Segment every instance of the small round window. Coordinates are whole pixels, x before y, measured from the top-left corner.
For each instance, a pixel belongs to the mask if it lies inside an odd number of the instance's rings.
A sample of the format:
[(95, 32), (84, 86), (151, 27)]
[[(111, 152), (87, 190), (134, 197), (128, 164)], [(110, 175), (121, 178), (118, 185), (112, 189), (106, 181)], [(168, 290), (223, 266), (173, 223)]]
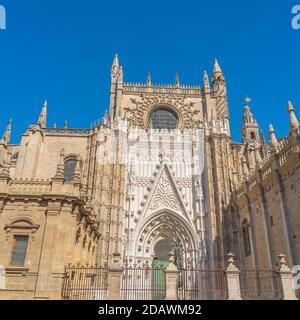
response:
[(167, 129), (171, 130), (177, 128), (178, 119), (176, 113), (169, 109), (165, 108), (160, 108), (151, 113), (150, 118), (150, 126), (154, 129)]

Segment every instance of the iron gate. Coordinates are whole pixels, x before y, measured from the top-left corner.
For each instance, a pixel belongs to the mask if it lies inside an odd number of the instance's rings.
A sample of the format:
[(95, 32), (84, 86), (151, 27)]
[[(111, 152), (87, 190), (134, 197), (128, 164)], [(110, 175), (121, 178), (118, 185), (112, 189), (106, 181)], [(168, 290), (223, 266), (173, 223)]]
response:
[(90, 266), (67, 266), (65, 269), (65, 274), (62, 292), (62, 300), (102, 300), (106, 299), (107, 294), (108, 276), (108, 270), (106, 267)]

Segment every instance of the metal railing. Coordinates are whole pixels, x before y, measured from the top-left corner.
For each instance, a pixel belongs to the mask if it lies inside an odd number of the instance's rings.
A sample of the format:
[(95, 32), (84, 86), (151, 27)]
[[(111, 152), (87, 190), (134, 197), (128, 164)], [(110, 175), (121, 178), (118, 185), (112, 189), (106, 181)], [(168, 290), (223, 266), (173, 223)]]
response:
[(165, 268), (161, 267), (150, 267), (149, 265), (139, 266), (127, 266), (125, 265), (122, 279), (121, 296), (123, 300), (164, 300), (166, 295)]
[(62, 294), (62, 300), (105, 300), (107, 295), (108, 277), (108, 270), (106, 267), (90, 266), (67, 266), (65, 269), (65, 275), (63, 283)]
[[(227, 272), (223, 269), (200, 269), (190, 267), (178, 270), (177, 291), (177, 298), (180, 300), (224, 300), (228, 299)], [(166, 270), (165, 266), (153, 266), (147, 265), (125, 265), (123, 274), (120, 278), (121, 284), (121, 288), (120, 295), (122, 300), (164, 300), (166, 297)], [(67, 266), (65, 269), (65, 274), (62, 291), (62, 300), (103, 300), (107, 299), (108, 287), (108, 268), (96, 266)], [(241, 298), (247, 300), (276, 300), (283, 299), (283, 294), (281, 278), (279, 271), (256, 269), (248, 270), (242, 269), (239, 273)], [(299, 289), (297, 293), (299, 295)]]
[(178, 300), (226, 300), (228, 297), (227, 278), (225, 270), (221, 269), (210, 270), (206, 269), (198, 269), (189, 268), (180, 270), (178, 281)]
[(283, 293), (281, 281), (278, 271), (265, 269), (264, 270), (254, 269), (243, 270), (243, 268), (240, 272), (240, 279), (241, 295), (242, 299), (249, 300), (279, 300), (283, 298)]

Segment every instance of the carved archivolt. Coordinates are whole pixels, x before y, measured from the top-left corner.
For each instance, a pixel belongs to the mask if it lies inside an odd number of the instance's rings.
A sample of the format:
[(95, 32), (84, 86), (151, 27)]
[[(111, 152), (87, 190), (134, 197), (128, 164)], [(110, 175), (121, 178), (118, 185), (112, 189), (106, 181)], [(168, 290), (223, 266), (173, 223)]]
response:
[(135, 247), (138, 255), (148, 256), (150, 254), (154, 254), (153, 249), (156, 243), (161, 239), (170, 239), (174, 244), (178, 238), (184, 246), (184, 252), (186, 253), (186, 257), (190, 257), (193, 256), (195, 248), (195, 238), (193, 233), (183, 220), (176, 213), (171, 210), (162, 210), (153, 215), (144, 225), (142, 229), (140, 229), (137, 235)]
[(149, 123), (148, 119), (150, 114), (157, 108), (161, 106), (166, 106), (173, 110), (177, 114), (179, 121), (179, 128), (190, 128), (200, 124), (200, 119), (196, 116), (201, 112), (195, 106), (195, 102), (186, 102), (186, 96), (182, 95), (175, 95), (157, 94), (153, 95), (149, 94), (141, 94), (138, 99), (132, 98), (131, 100), (132, 104), (125, 108), (126, 115), (132, 125), (139, 128), (148, 128)]

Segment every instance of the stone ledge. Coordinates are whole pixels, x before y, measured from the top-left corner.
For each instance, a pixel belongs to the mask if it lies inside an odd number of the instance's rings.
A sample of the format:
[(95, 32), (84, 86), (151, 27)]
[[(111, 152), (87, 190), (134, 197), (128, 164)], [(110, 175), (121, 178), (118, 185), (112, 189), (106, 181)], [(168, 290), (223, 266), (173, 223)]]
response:
[(20, 274), (24, 275), (28, 273), (29, 269), (29, 267), (10, 266), (6, 267), (5, 268), (6, 274)]

